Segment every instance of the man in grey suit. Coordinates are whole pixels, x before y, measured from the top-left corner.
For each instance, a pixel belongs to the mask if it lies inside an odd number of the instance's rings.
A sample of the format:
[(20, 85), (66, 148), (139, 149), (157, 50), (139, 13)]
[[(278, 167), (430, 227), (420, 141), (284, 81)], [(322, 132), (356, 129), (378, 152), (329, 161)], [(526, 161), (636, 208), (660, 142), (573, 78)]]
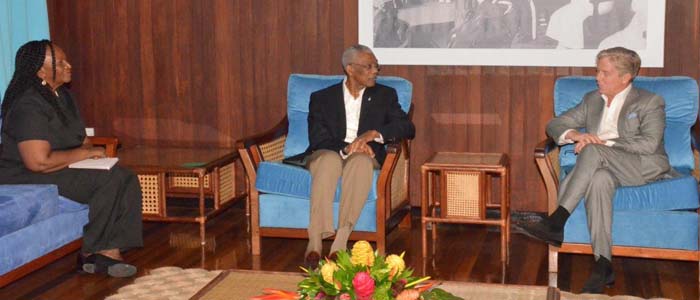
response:
[(585, 198), (585, 205), (595, 262), (592, 273), (582, 289), (588, 293), (602, 293), (605, 286), (615, 282), (611, 262), (612, 200), (617, 187), (642, 185), (666, 177), (672, 172), (664, 147), (663, 139), (665, 126), (664, 98), (648, 91), (632, 87), (632, 81), (638, 73), (641, 63), (639, 56), (634, 51), (620, 47), (602, 50), (597, 56), (597, 90), (587, 93), (580, 104), (549, 122), (546, 133), (561, 145), (575, 143), (574, 151), (578, 154), (576, 165), (561, 183), (558, 196), (559, 205), (554, 213), (540, 222), (521, 225), (526, 234), (555, 246), (561, 246), (563, 238), (563, 227), (570, 214), (581, 200)]

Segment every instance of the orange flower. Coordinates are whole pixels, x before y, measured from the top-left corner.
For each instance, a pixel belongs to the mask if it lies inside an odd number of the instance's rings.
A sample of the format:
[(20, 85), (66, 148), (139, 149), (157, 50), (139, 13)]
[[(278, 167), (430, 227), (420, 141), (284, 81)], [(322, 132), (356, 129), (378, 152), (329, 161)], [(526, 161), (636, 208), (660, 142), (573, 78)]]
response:
[(419, 299), (420, 293), (415, 289), (406, 289), (397, 295), (396, 300), (415, 300)]

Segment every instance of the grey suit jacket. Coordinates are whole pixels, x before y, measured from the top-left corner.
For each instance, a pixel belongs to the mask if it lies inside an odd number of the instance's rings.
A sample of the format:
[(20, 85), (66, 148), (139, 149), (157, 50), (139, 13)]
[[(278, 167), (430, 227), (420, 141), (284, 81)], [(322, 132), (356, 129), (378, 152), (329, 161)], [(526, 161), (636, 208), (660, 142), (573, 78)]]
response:
[[(644, 177), (650, 181), (668, 173), (671, 169), (664, 146), (665, 114), (664, 108), (665, 104), (664, 99), (660, 96), (645, 90), (632, 87), (620, 112), (618, 123), (619, 138), (614, 139), (615, 144), (611, 147), (623, 150), (632, 155), (639, 155)], [(600, 124), (605, 103), (600, 93), (596, 90), (585, 95), (582, 102), (575, 107), (550, 121), (547, 126), (546, 131), (549, 136), (556, 140), (568, 129), (585, 129), (586, 132), (596, 134)]]

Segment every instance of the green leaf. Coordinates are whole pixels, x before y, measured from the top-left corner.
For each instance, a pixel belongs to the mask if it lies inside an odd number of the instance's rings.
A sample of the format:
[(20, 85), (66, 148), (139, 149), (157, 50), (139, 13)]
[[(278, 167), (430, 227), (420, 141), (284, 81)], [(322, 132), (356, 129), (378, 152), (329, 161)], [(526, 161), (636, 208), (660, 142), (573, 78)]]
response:
[(372, 297), (373, 300), (392, 300), (391, 289), (391, 285), (390, 283), (386, 283), (380, 286), (376, 286), (373, 294)]
[(464, 299), (456, 296), (442, 289), (438, 288), (435, 288), (428, 291), (422, 292), (421, 297), (425, 300), (464, 300)]

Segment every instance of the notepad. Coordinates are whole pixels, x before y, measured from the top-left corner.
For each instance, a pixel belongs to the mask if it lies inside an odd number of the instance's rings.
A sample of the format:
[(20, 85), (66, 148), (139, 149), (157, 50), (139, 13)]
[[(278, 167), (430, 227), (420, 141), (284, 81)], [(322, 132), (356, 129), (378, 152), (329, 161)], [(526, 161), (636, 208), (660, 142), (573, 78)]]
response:
[(185, 162), (187, 163), (183, 163), (181, 166), (188, 168), (194, 168), (201, 167), (207, 164), (203, 162)]
[(109, 170), (117, 163), (119, 159), (115, 157), (109, 157), (107, 158), (103, 158), (93, 159), (91, 158), (76, 162), (69, 165), (69, 168), (76, 169), (90, 169)]

